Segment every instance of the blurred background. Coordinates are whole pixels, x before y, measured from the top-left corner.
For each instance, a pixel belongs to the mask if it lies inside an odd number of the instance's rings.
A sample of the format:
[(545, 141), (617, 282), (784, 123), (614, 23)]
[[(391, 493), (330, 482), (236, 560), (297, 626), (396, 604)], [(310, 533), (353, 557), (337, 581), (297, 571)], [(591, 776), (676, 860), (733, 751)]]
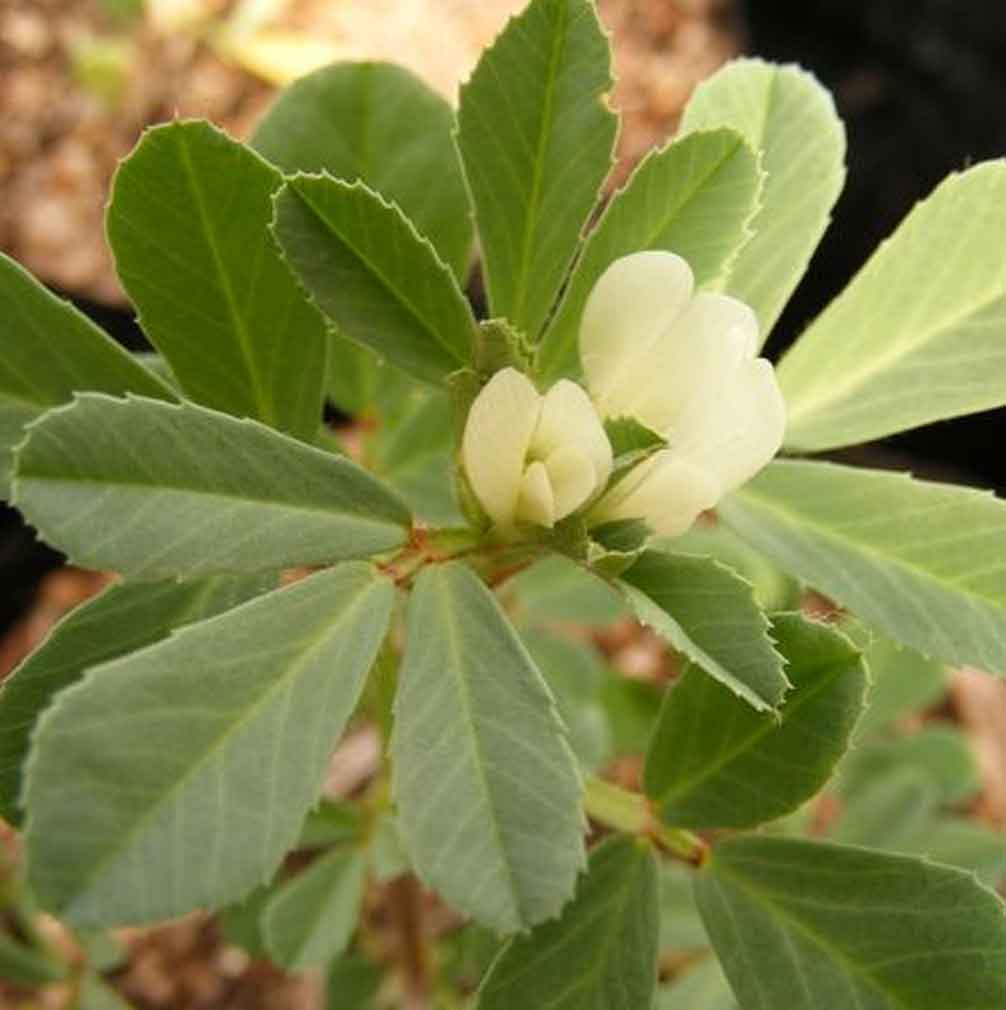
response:
[[(145, 126), (174, 117), (208, 117), (239, 138), (248, 134), (280, 85), (331, 60), (375, 58), (403, 62), (451, 99), (481, 52), (522, 0), (0, 0), (0, 247), (77, 304), (130, 348), (144, 346), (111, 267), (103, 236), (103, 208), (115, 162), (129, 151)], [(803, 65), (832, 90), (848, 132), (848, 182), (829, 231), (769, 345), (777, 355), (848, 281), (884, 236), (949, 172), (1006, 153), (1006, 5), (939, 0), (598, 0), (601, 16), (613, 34), (619, 82), (613, 100), (624, 116), (616, 185), (644, 150), (670, 136), (693, 85), (740, 52)], [(61, 558), (39, 545), (14, 512), (0, 505), (0, 674), (10, 669), (65, 611), (102, 584), (91, 574), (57, 569)], [(198, 930), (136, 943), (132, 985), (144, 1006), (302, 1006), (302, 999), (284, 979), (250, 975), (245, 962), (209, 965)], [(844, 455), (848, 459), (1006, 491), (1006, 415), (999, 411), (932, 426)], [(978, 688), (976, 707), (1003, 710), (1003, 694), (983, 696)], [(993, 748), (985, 764), (994, 776), (1003, 756)]]

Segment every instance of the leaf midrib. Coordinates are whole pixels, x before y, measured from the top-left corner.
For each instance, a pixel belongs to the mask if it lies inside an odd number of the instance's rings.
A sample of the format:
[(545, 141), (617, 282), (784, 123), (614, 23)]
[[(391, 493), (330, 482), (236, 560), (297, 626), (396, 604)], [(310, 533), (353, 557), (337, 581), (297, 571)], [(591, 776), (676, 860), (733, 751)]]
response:
[[(379, 584), (372, 575), (372, 582), (359, 593), (333, 622), (323, 624), (322, 630), (311, 639), (311, 643), (289, 667), (284, 674), (276, 678), (252, 704), (244, 710), (242, 717), (226, 725), (223, 730), (176, 780), (154, 800), (126, 832), (118, 836), (117, 844), (98, 860), (76, 886), (73, 898), (62, 906), (63, 914), (72, 917), (72, 911), (90, 891), (96, 881), (130, 846), (166, 804), (184, 788), (192, 778), (215, 759), (233, 736), (255, 721), (260, 711), (279, 691), (287, 689), (300, 675), (316, 654), (324, 648), (340, 628)], [(167, 641), (175, 641), (193, 627), (190, 625), (150, 646), (155, 648)], [(99, 664), (71, 690), (78, 689), (92, 679), (105, 664)], [(30, 816), (26, 828), (26, 835), (31, 831)]]

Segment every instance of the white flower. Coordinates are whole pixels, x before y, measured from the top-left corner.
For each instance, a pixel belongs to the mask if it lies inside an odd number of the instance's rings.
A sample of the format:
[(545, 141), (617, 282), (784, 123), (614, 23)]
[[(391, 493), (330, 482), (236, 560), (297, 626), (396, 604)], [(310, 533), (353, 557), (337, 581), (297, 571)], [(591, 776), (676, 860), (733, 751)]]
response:
[(686, 261), (672, 253), (648, 250), (616, 260), (599, 279), (586, 304), (580, 332), (580, 351), (588, 387), (601, 414), (606, 417), (631, 416), (665, 437), (669, 445), (628, 474), (597, 504), (593, 514), (596, 519), (645, 518), (660, 535), (675, 536), (687, 531), (701, 511), (713, 507), (723, 495), (743, 484), (770, 461), (781, 445), (785, 423), (785, 406), (770, 362), (757, 357), (758, 323), (753, 311), (739, 300), (719, 294), (693, 293), (693, 275)]
[(560, 380), (542, 397), (526, 377), (511, 367), (496, 373), (475, 399), (467, 420), (461, 447), (462, 461), (471, 489), (495, 525), (506, 528), (521, 520), (549, 527), (586, 503), (605, 486), (612, 468), (612, 450), (596, 411), (585, 391), (571, 381)]

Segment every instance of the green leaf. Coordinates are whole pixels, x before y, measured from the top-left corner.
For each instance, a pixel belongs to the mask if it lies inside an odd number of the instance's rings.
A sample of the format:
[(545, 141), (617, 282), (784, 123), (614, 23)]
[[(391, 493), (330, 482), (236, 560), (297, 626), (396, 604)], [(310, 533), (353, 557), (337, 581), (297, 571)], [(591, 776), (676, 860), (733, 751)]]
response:
[(585, 568), (562, 556), (548, 556), (517, 575), (505, 584), (505, 593), (515, 599), (518, 617), (528, 623), (555, 621), (573, 621), (598, 625), (609, 624), (628, 616), (628, 609), (609, 584)]
[(692, 885), (693, 870), (676, 861), (664, 860), (659, 865), (660, 915), (660, 950), (683, 951), (698, 950), (708, 947), (708, 940), (694, 901)]
[(895, 768), (876, 779), (865, 782), (845, 806), (831, 836), (835, 842), (905, 852), (907, 840), (925, 831), (933, 821), (939, 798), (935, 787), (930, 779), (916, 768), (908, 767)]
[(347, 954), (335, 960), (329, 967), (325, 983), (326, 997), (325, 1007), (329, 1010), (370, 1010), (374, 1005), (374, 1001), (384, 977), (384, 972), (381, 967), (362, 955), (356, 954)]
[(524, 643), (555, 696), (559, 714), (567, 728), (572, 749), (585, 770), (594, 771), (610, 756), (612, 740), (606, 714), (600, 702), (600, 690), (605, 677), (605, 670), (596, 649), (587, 643), (549, 633), (539, 629), (526, 629), (521, 636)]
[(127, 1002), (114, 987), (104, 981), (97, 973), (87, 972), (81, 977), (75, 1010), (131, 1010), (132, 1004)]
[(602, 689), (601, 698), (612, 731), (614, 756), (641, 755), (645, 750), (658, 720), (664, 693), (654, 682), (633, 679), (625, 676), (613, 675), (608, 678)]
[(28, 876), (43, 905), (78, 925), (113, 925), (157, 920), (232, 901), (271, 876), (296, 840), (305, 814), (317, 800), (330, 756), (353, 710), (388, 624), (394, 593), (392, 584), (363, 563), (349, 563), (315, 575), (214, 618), (182, 629), (166, 640), (92, 670), (81, 683), (63, 692), (40, 720), (26, 775)]
[(349, 184), (328, 176), (297, 175), (288, 180), (275, 198), (273, 232), (291, 268), (321, 309), (338, 327), (341, 333), (371, 348), (414, 377), (435, 385), (471, 361), (476, 325), (469, 306), (452, 273), (401, 210), (360, 182)]
[(393, 792), (398, 806), (398, 826), (420, 877), (459, 910), (499, 932), (513, 932), (554, 916), (573, 893), (576, 875), (583, 864), (581, 782), (550, 692), (494, 597), (471, 570), (456, 562), (425, 568), (416, 581), (408, 612), (406, 642), (391, 742)]
[(674, 825), (699, 828), (755, 826), (793, 811), (819, 790), (846, 749), (853, 727), (862, 710), (867, 675), (859, 653), (845, 637), (824, 625), (809, 622), (796, 615), (780, 615), (771, 625), (793, 685), (778, 713), (757, 712), (741, 698), (693, 665), (669, 691), (647, 757), (644, 780), (646, 792), (659, 807), (663, 821)]
[(762, 177), (754, 151), (737, 131), (728, 128), (692, 133), (645, 157), (623, 188), (614, 195), (595, 229), (590, 233), (558, 309), (542, 339), (537, 370), (548, 379), (579, 373), (578, 340), (580, 322), (587, 299), (598, 279), (615, 260), (640, 250), (659, 249), (673, 252), (688, 260), (698, 286), (712, 284), (726, 273), (733, 258), (751, 235), (748, 226), (757, 210)]
[(813, 323), (780, 364), (778, 375), (787, 403), (786, 445), (802, 451), (815, 451), (860, 443), (924, 424), (1006, 404), (1006, 254), (999, 238), (1006, 230), (1006, 165), (996, 160), (950, 176), (911, 213), (835, 301)]
[(927, 856), (932, 860), (960, 867), (974, 872), (985, 885), (991, 888), (1001, 888), (1006, 879), (1006, 846), (1002, 830), (994, 829), (973, 821), (946, 818), (925, 825), (923, 830), (902, 840), (902, 846), (905, 851)]
[(290, 971), (322, 966), (344, 951), (356, 927), (359, 908), (363, 895), (366, 871), (366, 857), (360, 850), (338, 849), (320, 858), (282, 887), (271, 897), (262, 914), (262, 927), (268, 953), (275, 962)]
[(67, 970), (64, 964), (42, 951), (29, 946), (20, 940), (0, 932), (0, 976), (5, 982), (28, 987), (34, 987), (60, 981), (66, 977)]
[(366, 825), (363, 811), (352, 801), (339, 801), (323, 798), (316, 809), (309, 812), (302, 826), (297, 844), (297, 848), (322, 848), (332, 845), (359, 841), (366, 835)]
[(375, 881), (380, 884), (385, 883), (411, 871), (412, 867), (408, 855), (403, 846), (396, 819), (391, 813), (386, 813), (378, 821), (372, 832), (369, 850), (371, 872)]
[(686, 108), (681, 129), (687, 131), (727, 126), (738, 130), (760, 156), (765, 178), (761, 194), (761, 207), (751, 226), (755, 236), (743, 247), (732, 265), (723, 290), (751, 306), (758, 316), (763, 340), (767, 338), (789, 297), (805, 271), (812, 254), (830, 220), (830, 212), (844, 184), (845, 132), (828, 91), (810, 74), (795, 66), (779, 66), (752, 59), (734, 61), (697, 87)]
[(10, 449), (23, 438), (23, 426), (51, 407), (70, 401), (76, 391), (94, 390), (114, 394), (131, 392), (157, 398), (174, 399), (167, 387), (68, 302), (53, 296), (16, 262), (0, 253), (0, 364), (0, 498), (8, 497), (11, 465)]
[(631, 416), (604, 419), (604, 429), (612, 448), (612, 452), (615, 459), (626, 455), (647, 454), (667, 447), (667, 439)]
[(108, 588), (97, 598), (70, 612), (50, 633), (46, 640), (5, 680), (0, 691), (0, 815), (13, 824), (20, 822), (19, 799), (22, 781), (22, 767), (28, 754), (31, 735), (40, 717), (59, 692), (80, 680), (89, 668), (158, 641), (176, 627), (219, 614), (270, 588), (273, 577), (212, 578), (189, 582), (172, 581), (147, 584), (119, 583)]
[(478, 993), (477, 1010), (513, 1010), (517, 1007), (553, 1007), (565, 1010), (649, 1010), (656, 987), (658, 914), (656, 860), (648, 845), (617, 835), (592, 850), (587, 875), (581, 879), (574, 898), (558, 919), (542, 924), (527, 935), (514, 938), (494, 962)]
[(946, 670), (944, 664), (927, 658), (915, 651), (865, 628), (852, 619), (843, 623), (843, 630), (863, 651), (871, 681), (867, 699), (867, 708), (856, 727), (855, 738), (864, 741), (871, 735), (878, 733), (900, 718), (917, 712), (939, 701), (946, 689)]
[(913, 480), (905, 475), (812, 462), (774, 462), (738, 492), (721, 501), (717, 512), (736, 532), (783, 567), (891, 637), (933, 657), (952, 663), (975, 665), (992, 673), (1006, 673), (1006, 506), (990, 494), (966, 488)]
[(252, 421), (242, 421), (187, 403), (177, 406), (136, 398), (118, 400), (100, 395), (84, 395), (71, 406), (54, 410), (32, 425), (28, 441), (18, 449), (13, 501), (43, 536), (83, 567), (114, 570), (145, 580), (223, 572), (250, 572), (329, 562), (387, 551), (405, 542), (409, 517), (405, 506), (375, 478), (348, 460), (310, 447)]
[(713, 956), (707, 956), (697, 963), (685, 969), (685, 973), (671, 985), (661, 989), (654, 1010), (736, 1010), (737, 1004), (719, 961)]
[(1001, 900), (964, 872), (907, 857), (796, 840), (744, 837), (721, 842), (695, 885), (701, 913), (726, 973), (745, 1010), (932, 1010), (997, 1010), (1006, 1004), (1006, 910)]
[(621, 584), (638, 619), (758, 711), (777, 707), (788, 686), (782, 660), (769, 637), (769, 621), (755, 602), (751, 584), (724, 565), (710, 558), (648, 550), (622, 575)]
[(261, 919), (263, 910), (279, 885), (273, 881), (267, 884), (261, 884), (244, 896), (241, 901), (231, 904), (217, 912), (216, 920), (224, 940), (228, 943), (239, 947), (254, 958), (266, 958), (267, 954), (262, 929)]
[(591, 0), (533, 0), (522, 13), (512, 19), (483, 56), (460, 94), (457, 141), (474, 205), (491, 315), (507, 318), (531, 338), (537, 336), (545, 322), (580, 241), (581, 234), (612, 163), (618, 121), (604, 99), (612, 85), (609, 45)]
[(891, 770), (898, 768), (913, 768), (922, 773), (936, 790), (940, 803), (958, 803), (971, 798), (981, 787), (981, 779), (975, 755), (967, 735), (951, 724), (933, 722), (917, 732), (900, 737), (888, 738), (861, 745), (850, 753), (842, 768), (841, 785), (843, 793), (849, 796)]
[(283, 181), (279, 172), (249, 149), (206, 122), (176, 122), (152, 128), (116, 173), (107, 219), (108, 236), (122, 284), (139, 310), (141, 324), (188, 395), (211, 408), (257, 419), (300, 438), (312, 440), (321, 419), (326, 343), (323, 319), (298, 288), (273, 245), (267, 229), (272, 213), (271, 196)]
[(458, 157), (452, 142), (454, 117), (450, 104), (412, 73), (395, 64), (376, 62), (346, 63), (330, 65), (300, 78), (283, 91), (256, 128), (250, 143), (259, 153), (286, 172), (326, 173), (347, 181), (360, 180), (400, 208), (430, 242), (461, 283), (469, 266), (473, 235), (468, 198)]

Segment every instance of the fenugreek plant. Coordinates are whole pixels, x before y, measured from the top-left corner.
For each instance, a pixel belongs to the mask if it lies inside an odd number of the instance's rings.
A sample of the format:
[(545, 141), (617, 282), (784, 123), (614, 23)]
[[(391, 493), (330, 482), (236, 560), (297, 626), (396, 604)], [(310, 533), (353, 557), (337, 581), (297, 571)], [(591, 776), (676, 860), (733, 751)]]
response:
[[(152, 128), (116, 173), (106, 224), (120, 279), (157, 354), (132, 357), (8, 259), (0, 262), (0, 432), (4, 491), (43, 538), (79, 565), (119, 575), (100, 597), (69, 615), (7, 681), (0, 699), (0, 808), (22, 831), (28, 868), (20, 892), (85, 935), (214, 908), (231, 936), (288, 969), (326, 968), (332, 1008), (403, 1007), (556, 1010), (1002, 1010), (1006, 1005), (1006, 913), (994, 890), (1004, 871), (1002, 838), (951, 814), (976, 786), (966, 750), (949, 724), (903, 738), (890, 730), (901, 714), (939, 694), (945, 663), (1006, 673), (1006, 506), (988, 493), (805, 457), (1006, 402), (1006, 165), (987, 162), (950, 177), (923, 201), (775, 368), (758, 354), (824, 231), (843, 180), (844, 134), (828, 95), (806, 72), (747, 59), (730, 64), (696, 91), (676, 139), (646, 157), (595, 218), (616, 141), (608, 44), (590, 0), (534, 0), (487, 49), (453, 109), (405, 71), (385, 64), (331, 65), (282, 94), (246, 146), (201, 121)], [(583, 629), (629, 615), (663, 639), (679, 670), (667, 689), (614, 676)], [(322, 799), (327, 768), (347, 729), (380, 738), (381, 761), (349, 797)], [(804, 586), (836, 604), (828, 622), (800, 614)], [(487, 311), (476, 313), (464, 292), (477, 248)], [(646, 755), (638, 781), (604, 774), (623, 755)], [(326, 399), (355, 420), (344, 439), (322, 420)], [(811, 802), (827, 782), (841, 814), (824, 818)], [(81, 1006), (100, 980), (81, 975)]]

